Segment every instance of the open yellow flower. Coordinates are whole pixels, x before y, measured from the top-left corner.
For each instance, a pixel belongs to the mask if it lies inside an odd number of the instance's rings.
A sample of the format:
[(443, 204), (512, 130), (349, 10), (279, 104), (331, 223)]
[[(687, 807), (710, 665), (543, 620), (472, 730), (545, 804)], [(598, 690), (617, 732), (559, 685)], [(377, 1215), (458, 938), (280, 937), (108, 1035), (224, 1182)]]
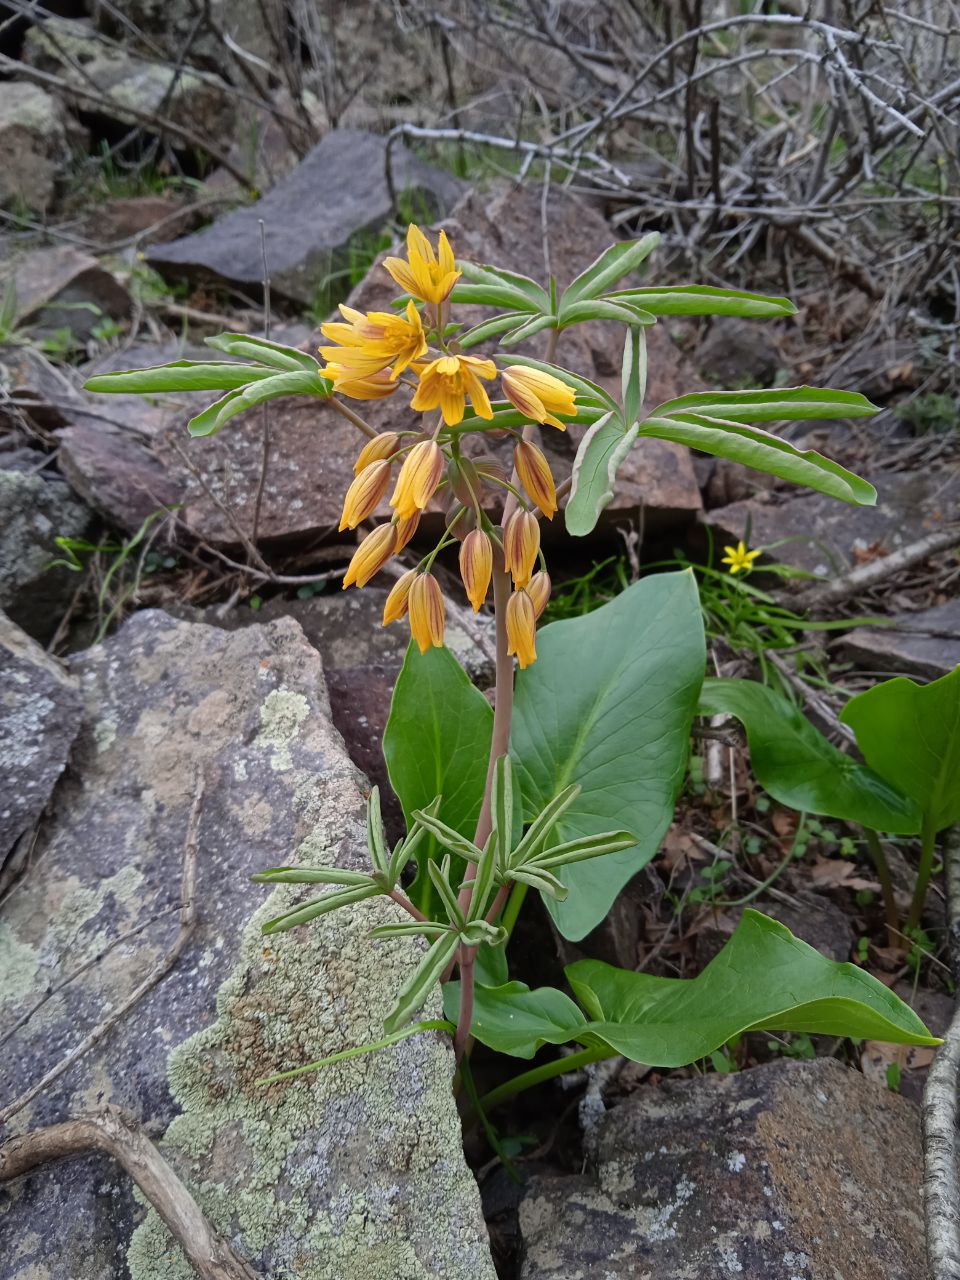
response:
[(442, 594), (437, 580), (430, 572), (417, 574), (409, 589), (407, 603), (411, 636), (423, 654), (431, 645), (442, 648), (444, 641), (445, 608)]
[(521, 669), (535, 662), (537, 657), (535, 640), (536, 630), (536, 619), (534, 603), (523, 589), (513, 592), (508, 602), (506, 613), (507, 651), (508, 655), (516, 655)]
[(722, 559), (720, 563), (728, 565), (728, 572), (732, 575), (742, 572), (749, 572), (753, 567), (754, 561), (762, 554), (762, 550), (748, 550), (745, 544), (741, 539), (735, 547), (727, 546), (723, 547), (726, 554)]
[(330, 322), (321, 326), (321, 333), (339, 346), (321, 347), (319, 352), (336, 372), (332, 375), (323, 370), (325, 376), (331, 376), (335, 382), (352, 377), (365, 377), (392, 366), (394, 379), (415, 360), (424, 355), (428, 349), (419, 312), (411, 299), (404, 314), (380, 312), (363, 313), (341, 304), (340, 310), (346, 322)]
[(405, 460), (398, 476), (390, 502), (400, 520), (405, 521), (424, 510), (440, 482), (444, 468), (444, 455), (435, 441), (421, 441), (413, 447)]
[(517, 365), (502, 371), (501, 382), (505, 396), (524, 416), (542, 424), (548, 424), (560, 430), (565, 430), (566, 424), (556, 417), (559, 412), (572, 417), (576, 412), (574, 389), (554, 376), (533, 368)]
[(384, 266), (399, 286), (414, 297), (436, 305), (444, 301), (449, 295), (461, 273), (457, 270), (453, 253), (445, 233), (440, 231), (437, 253), (423, 232), (413, 224), (409, 224), (407, 236), (407, 262), (395, 257), (385, 258)]
[(397, 389), (399, 384), (386, 369), (366, 375), (358, 375), (354, 370), (338, 364), (327, 364), (322, 371), (322, 376), (332, 381), (336, 392), (349, 398), (368, 401), (381, 399), (391, 396)]
[(444, 355), (423, 366), (415, 366), (421, 380), (411, 403), (412, 410), (425, 412), (440, 408), (445, 423), (449, 426), (462, 422), (467, 396), (479, 418), (489, 419), (493, 416), (488, 394), (479, 379), (492, 379), (496, 374), (496, 366), (492, 360), (462, 355)]

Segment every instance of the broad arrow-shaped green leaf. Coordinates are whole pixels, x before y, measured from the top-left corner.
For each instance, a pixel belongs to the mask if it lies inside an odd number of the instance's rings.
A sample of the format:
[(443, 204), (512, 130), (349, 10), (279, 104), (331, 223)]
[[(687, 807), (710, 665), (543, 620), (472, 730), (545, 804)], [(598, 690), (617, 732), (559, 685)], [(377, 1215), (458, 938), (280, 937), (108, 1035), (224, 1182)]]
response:
[(747, 733), (752, 768), (760, 784), (778, 801), (797, 810), (858, 823), (873, 829), (896, 834), (916, 834), (920, 829), (920, 806), (869, 768), (837, 749), (785, 698), (755, 681), (707, 678), (704, 682), (700, 698), (700, 710), (704, 715), (731, 714), (741, 721)]
[(903, 676), (888, 680), (849, 700), (839, 718), (854, 729), (859, 747), (869, 765), (887, 781), (914, 799), (923, 811), (924, 824), (936, 833), (960, 819), (960, 667), (923, 687)]
[(566, 786), (577, 782), (583, 790), (555, 827), (553, 843), (617, 829), (638, 833), (638, 844), (630, 849), (559, 869), (560, 878), (570, 891), (567, 901), (544, 900), (565, 938), (579, 939), (601, 922), (623, 885), (654, 856), (667, 828), (684, 775), (690, 728), (704, 671), (705, 645), (696, 585), (690, 571), (653, 575), (630, 587), (617, 598), (587, 616), (553, 623), (537, 635), (538, 661), (518, 675), (511, 750), (527, 822)]

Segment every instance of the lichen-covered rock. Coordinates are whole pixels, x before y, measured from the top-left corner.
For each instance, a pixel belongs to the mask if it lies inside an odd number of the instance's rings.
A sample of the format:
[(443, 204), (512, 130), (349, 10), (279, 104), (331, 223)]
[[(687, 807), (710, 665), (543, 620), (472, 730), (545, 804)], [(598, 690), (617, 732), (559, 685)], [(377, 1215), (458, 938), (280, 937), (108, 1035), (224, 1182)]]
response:
[(922, 1169), (918, 1113), (915, 1106), (829, 1058), (805, 1062), (781, 1060), (739, 1074), (718, 1075), (642, 1089), (602, 1117), (592, 1137), (596, 1176), (533, 1179), (519, 1210), (525, 1253), (522, 1280), (786, 1280), (926, 1280), (920, 1188)]
[[(450, 1084), (453, 1060), (447, 1043), (434, 1033), (289, 1084), (260, 1088), (256, 1078), (377, 1037), (396, 983), (416, 954), (416, 941), (368, 942), (365, 931), (396, 909), (375, 904), (265, 944), (257, 924), (276, 910), (278, 893), (250, 917), (265, 892), (248, 883), (251, 872), (300, 858), (360, 865), (365, 861), (363, 781), (330, 721), (320, 658), (289, 619), (232, 633), (147, 611), (133, 616), (116, 637), (72, 660), (86, 710), (71, 766), (54, 793), (52, 817), (43, 824), (29, 877), (8, 900), (0, 928), (0, 1025), (11, 1025), (51, 989), (53, 994), (13, 1035), (0, 1062), (0, 1099), (4, 1104), (41, 1076), (154, 971), (174, 940), (185, 848), (198, 780), (202, 778), (197, 840), (197, 926), (178, 962), (95, 1047), (13, 1119), (12, 1133), (110, 1101), (125, 1106), (160, 1136), (177, 1113), (164, 1148), (218, 1227), (269, 1277), (491, 1277), (476, 1187), (464, 1163)], [(92, 1156), (39, 1172), (6, 1191), (2, 1280), (120, 1280), (190, 1276), (183, 1259), (110, 1160)], [(90, 960), (90, 967), (61, 988), (62, 980)]]
[(21, 835), (39, 817), (65, 765), (70, 747), (80, 727), (80, 700), (76, 686), (63, 669), (0, 610), (0, 669), (3, 675), (0, 685), (0, 778), (4, 779), (0, 804), (0, 865)]
[(61, 103), (38, 86), (26, 82), (6, 81), (0, 84), (0, 204), (24, 207), (36, 213), (44, 213), (53, 201), (56, 177), (66, 166), (70, 153), (65, 112)]
[(49, 567), (52, 561), (63, 554), (56, 544), (56, 537), (83, 538), (90, 529), (92, 514), (75, 496), (66, 484), (34, 474), (0, 470), (0, 605), (18, 625), (34, 638), (46, 643), (56, 628), (78, 580), (69, 569)]

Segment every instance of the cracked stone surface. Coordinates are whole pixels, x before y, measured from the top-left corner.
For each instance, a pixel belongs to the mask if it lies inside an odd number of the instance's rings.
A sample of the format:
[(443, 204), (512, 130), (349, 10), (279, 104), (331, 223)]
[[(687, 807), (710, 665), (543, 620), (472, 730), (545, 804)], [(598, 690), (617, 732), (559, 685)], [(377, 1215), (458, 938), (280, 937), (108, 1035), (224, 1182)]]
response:
[(644, 1088), (603, 1115), (592, 1134), (593, 1170), (580, 1177), (541, 1177), (531, 1181), (519, 1210), (524, 1246), (522, 1280), (870, 1280), (926, 1280), (921, 1193), (922, 1163), (918, 1108), (830, 1058), (803, 1062), (780, 1060), (746, 1071)]
[[(197, 927), (177, 965), (96, 1046), (9, 1123), (11, 1135), (110, 1102), (126, 1107), (144, 1122), (219, 1229), (266, 1276), (318, 1280), (494, 1279), (477, 1189), (463, 1158), (459, 1123), (450, 1088), (453, 1066), (449, 1045), (434, 1032), (282, 1085), (257, 1087), (258, 1078), (378, 1037), (396, 986), (416, 956), (417, 940), (368, 941), (368, 928), (397, 916), (392, 904), (364, 904), (312, 927), (264, 941), (258, 926), (294, 897), (295, 886), (268, 892), (248, 882), (251, 872), (282, 863), (324, 860), (355, 868), (365, 864), (364, 780), (332, 725), (320, 658), (291, 618), (230, 632), (148, 611), (135, 614), (116, 636), (71, 661), (85, 709), (71, 764), (57, 787), (27, 876), (5, 903), (0, 931), (0, 1033), (88, 960), (92, 965), (44, 1002), (5, 1045), (0, 1068), (0, 1106), (38, 1079), (154, 971), (175, 939), (185, 840), (198, 774), (205, 780), (198, 826)], [(46, 1169), (0, 1192), (1, 1280), (193, 1280), (180, 1252), (110, 1160), (97, 1156)]]

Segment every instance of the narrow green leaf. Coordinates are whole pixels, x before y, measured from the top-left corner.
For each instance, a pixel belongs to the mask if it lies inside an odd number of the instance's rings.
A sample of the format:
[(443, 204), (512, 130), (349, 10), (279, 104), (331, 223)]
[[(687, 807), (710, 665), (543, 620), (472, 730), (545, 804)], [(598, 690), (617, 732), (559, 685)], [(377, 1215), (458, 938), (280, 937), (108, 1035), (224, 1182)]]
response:
[(520, 867), (511, 869), (510, 878), (535, 889), (557, 903), (564, 903), (569, 896), (569, 890), (560, 880), (549, 871), (543, 869), (536, 863), (527, 863)]
[(303, 394), (328, 398), (332, 386), (317, 374), (299, 370), (294, 372), (274, 373), (239, 390), (232, 391), (189, 421), (188, 430), (193, 437), (205, 437), (216, 433), (232, 418), (258, 404), (288, 395)]
[(547, 328), (556, 327), (554, 317), (547, 315), (538, 315), (508, 332), (501, 339), (501, 345), (506, 346), (511, 346), (530, 339)]
[(617, 471), (637, 439), (640, 428), (636, 421), (625, 431), (619, 412), (614, 411), (596, 421), (581, 439), (574, 462), (571, 479), (572, 485), (564, 516), (567, 531), (573, 536), (584, 536), (593, 531), (603, 510), (614, 499)]
[(653, 314), (622, 302), (615, 302), (603, 297), (580, 302), (575, 302), (562, 306), (560, 314), (558, 327), (565, 328), (575, 324), (598, 320), (605, 320), (637, 327), (652, 325), (658, 320)]
[(443, 923), (410, 921), (402, 923), (378, 926), (370, 931), (368, 936), (372, 938), (383, 938), (413, 936), (436, 937), (450, 932), (450, 926)]
[(657, 573), (633, 585), (609, 603), (587, 615), (550, 624), (538, 634), (538, 662), (518, 674), (511, 746), (515, 784), (522, 792), (525, 816), (531, 819), (568, 785), (578, 783), (583, 789), (555, 826), (556, 843), (621, 829), (641, 835), (634, 848), (565, 869), (563, 879), (572, 892), (566, 904), (546, 903), (564, 937), (576, 942), (603, 919), (623, 885), (653, 857), (668, 826), (685, 773), (689, 736), (706, 661), (701, 609), (692, 572)]
[(531, 313), (539, 313), (540, 307), (519, 290), (501, 284), (485, 283), (481, 284), (465, 283), (457, 283), (449, 297), (453, 303), (490, 306)]
[(623, 422), (633, 424), (639, 417), (646, 391), (647, 373), (647, 362), (646, 339), (642, 329), (634, 327), (628, 330), (625, 339), (622, 361), (621, 384), (623, 411)]
[(851, 699), (842, 710), (840, 720), (852, 727), (867, 764), (891, 784), (915, 800), (924, 814), (924, 821), (935, 833), (960, 820), (960, 666), (924, 687), (903, 676), (888, 680)]
[(402, 989), (394, 1007), (384, 1022), (385, 1030), (389, 1033), (395, 1032), (424, 1004), (460, 945), (459, 936), (454, 932), (450, 932), (432, 944)]
[(783, 439), (752, 426), (686, 414), (668, 417), (650, 417), (639, 426), (639, 436), (671, 440), (716, 456), (720, 456), (855, 505), (874, 505), (877, 493), (871, 484), (813, 450), (800, 451)]
[(464, 278), (470, 283), (487, 285), (514, 290), (525, 298), (527, 302), (544, 311), (550, 311), (550, 297), (546, 290), (533, 279), (525, 275), (494, 266), (477, 264), (472, 262), (458, 262)]
[(660, 316), (673, 315), (729, 315), (750, 318), (769, 318), (796, 314), (797, 307), (787, 298), (698, 285), (667, 287), (648, 287), (615, 292), (609, 295), (613, 299), (626, 301)]
[(702, 686), (699, 710), (703, 715), (732, 714), (743, 724), (748, 736), (752, 769), (761, 785), (779, 802), (796, 810), (858, 823), (876, 830), (898, 834), (912, 834), (920, 831), (920, 808), (871, 769), (836, 748), (786, 699), (761, 684), (747, 680), (707, 678)]
[(827, 388), (800, 387), (791, 388), (704, 392), (688, 394), (663, 403), (653, 410), (653, 416), (694, 415), (740, 423), (789, 420), (808, 420), (870, 417), (880, 410), (861, 394)]
[(321, 898), (312, 900), (280, 916), (266, 922), (261, 929), (262, 934), (271, 934), (285, 931), (345, 906), (379, 895), (383, 891), (376, 884), (369, 887), (350, 889), (328, 894)]
[(500, 314), (480, 323), (459, 336), (458, 341), (460, 347), (465, 350), (509, 329), (513, 329), (525, 321), (527, 313), (514, 311)]
[(290, 346), (273, 342), (267, 339), (244, 334), (223, 333), (205, 339), (206, 344), (225, 353), (263, 364), (276, 370), (285, 371), (301, 370), (312, 373), (318, 372), (318, 362), (314, 356)]
[(372, 882), (368, 874), (337, 868), (287, 867), (278, 867), (253, 874), (250, 878), (254, 883), (267, 883), (338, 884), (346, 886), (370, 886)]
[(554, 827), (564, 813), (580, 795), (582, 789), (579, 784), (571, 784), (555, 795), (532, 820), (527, 831), (520, 842), (513, 851), (510, 862), (511, 866), (519, 866), (524, 862), (540, 854)]
[(509, 754), (505, 754), (496, 760), (493, 782), (491, 802), (493, 836), (496, 843), (495, 858), (497, 865), (504, 868), (507, 864), (513, 837), (514, 809), (514, 799), (512, 777), (512, 769)]
[(416, 810), (413, 814), (414, 819), (445, 848), (472, 863), (479, 863), (482, 857), (482, 852), (474, 843), (438, 818), (431, 816), (424, 811)]
[(461, 939), (467, 946), (493, 948), (502, 944), (507, 938), (506, 929), (490, 924), (483, 919), (478, 918), (468, 922), (460, 934)]
[(598, 835), (565, 842), (550, 849), (536, 858), (536, 870), (549, 869), (614, 853), (633, 847), (637, 844), (637, 837), (632, 833), (624, 831), (611, 831)]
[(617, 243), (605, 251), (583, 272), (575, 278), (564, 292), (561, 299), (561, 311), (570, 304), (589, 298), (594, 298), (609, 289), (619, 280), (637, 268), (659, 244), (661, 238), (659, 232), (650, 232), (638, 240)]
[(264, 366), (225, 362), (203, 362), (183, 360), (162, 365), (95, 375), (84, 382), (84, 389), (92, 392), (116, 394), (149, 394), (186, 391), (228, 390), (246, 386), (249, 382), (274, 377), (274, 371)]
[(333, 1064), (371, 1053), (391, 1046), (412, 1035), (431, 1030), (442, 1030), (452, 1034), (456, 1031), (456, 1025), (443, 1019), (431, 1019), (412, 1024), (393, 1034), (372, 1042), (350, 1048), (311, 1063), (255, 1081), (256, 1086), (264, 1086), (300, 1076)]
[(367, 841), (372, 863), (377, 871), (387, 878), (390, 870), (390, 863), (385, 832), (381, 814), (379, 788), (374, 784), (369, 795), (367, 805)]
[(449, 880), (450, 858), (445, 857), (441, 866), (432, 860), (428, 864), (428, 873), (441, 901), (444, 910), (453, 926), (458, 930), (462, 930), (466, 922), (464, 915), (458, 906), (457, 896), (452, 887)]

